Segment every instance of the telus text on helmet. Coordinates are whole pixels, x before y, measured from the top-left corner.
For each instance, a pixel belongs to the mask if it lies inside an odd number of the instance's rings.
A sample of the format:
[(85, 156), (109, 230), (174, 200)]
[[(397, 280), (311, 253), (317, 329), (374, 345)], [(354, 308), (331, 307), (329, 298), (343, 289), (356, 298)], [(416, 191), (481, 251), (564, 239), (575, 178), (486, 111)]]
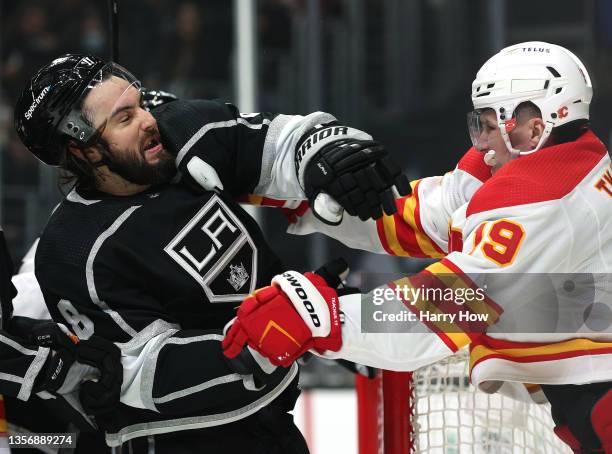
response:
[(546, 53), (550, 53), (550, 49), (549, 48), (537, 47), (524, 47), (521, 49), (525, 52), (535, 52)]
[(31, 105), (24, 115), (27, 120), (31, 119), (33, 113), (36, 108), (40, 103), (45, 96), (49, 91), (49, 85), (42, 90), (40, 94), (36, 97)]

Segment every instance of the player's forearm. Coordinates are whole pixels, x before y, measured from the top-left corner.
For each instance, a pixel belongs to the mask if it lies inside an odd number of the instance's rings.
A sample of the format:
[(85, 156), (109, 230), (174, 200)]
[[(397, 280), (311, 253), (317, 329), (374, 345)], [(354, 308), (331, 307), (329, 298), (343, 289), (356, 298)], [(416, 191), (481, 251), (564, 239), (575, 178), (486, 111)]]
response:
[(455, 213), (470, 200), (473, 195), (490, 175), (490, 169), (483, 163), (481, 153), (471, 148), (463, 156), (454, 170), (442, 176), (427, 177), (411, 182), (412, 194), (396, 199), (398, 210), (393, 216), (385, 216), (377, 221), (379, 239), (387, 253), (391, 255), (419, 257), (440, 258), (448, 253), (450, 240), (449, 225)]
[(153, 112), (157, 120), (165, 147), (175, 155), (178, 168), (188, 178), (193, 178), (196, 183), (208, 189), (222, 187), (237, 197), (250, 194), (287, 200), (295, 199), (304, 200), (305, 195), (297, 180), (294, 155), (297, 144), (304, 134), (318, 124), (336, 120), (333, 116), (319, 112), (306, 116), (265, 113), (243, 114), (234, 105), (198, 100), (180, 100), (160, 107)]
[[(328, 358), (342, 358), (360, 364), (389, 370), (402, 371), (411, 371), (437, 361), (453, 354), (454, 350), (442, 341), (439, 336), (428, 330), (418, 321), (402, 321), (402, 333), (378, 332), (365, 332), (369, 329), (366, 323), (362, 325), (362, 298), (368, 295), (357, 294), (340, 297), (340, 306), (344, 316), (344, 323), (342, 327), (342, 348), (337, 352), (328, 352), (324, 356)], [(379, 328), (385, 328), (385, 323), (380, 323)]]
[(362, 221), (357, 217), (351, 216), (345, 213), (341, 223), (336, 226), (332, 226), (325, 223), (320, 220), (308, 209), (303, 215), (296, 217), (295, 222), (288, 226), (287, 232), (294, 235), (306, 235), (317, 232), (339, 241), (350, 248), (357, 249), (382, 254), (388, 253), (381, 243), (377, 228), (377, 221), (372, 220)]
[(290, 224), (287, 231), (292, 234), (303, 235), (318, 232), (335, 239), (352, 248), (382, 254), (423, 258), (437, 258), (445, 255), (442, 247), (446, 245), (448, 214), (441, 214), (445, 217), (444, 226), (439, 235), (435, 235), (425, 230), (421, 221), (422, 216), (432, 217), (436, 214), (431, 211), (424, 213), (418, 197), (419, 181), (411, 183), (413, 187), (413, 194), (396, 199), (398, 209), (394, 215), (383, 215), (380, 219), (363, 221), (355, 216), (351, 216), (345, 213), (341, 223), (335, 226), (328, 225), (320, 220), (309, 210), (296, 218), (294, 223)]
[(230, 366), (222, 353), (220, 344), (222, 339), (221, 331), (180, 330), (172, 330), (154, 337), (144, 346), (132, 355), (123, 357), (124, 373), (121, 402), (127, 405), (157, 411), (163, 414), (179, 415), (197, 412), (223, 418), (225, 414), (234, 413), (243, 417), (256, 411), (274, 400), (293, 380), (297, 375), (297, 365), (290, 369), (279, 368), (272, 380), (263, 387), (257, 387), (252, 377), (237, 374)]
[(481, 183), (474, 177), (462, 170), (457, 170), (442, 176), (429, 177), (410, 182), (412, 193), (394, 200), (398, 209), (393, 215), (384, 215), (375, 221), (363, 221), (357, 217), (345, 214), (340, 225), (332, 226), (322, 222), (309, 210), (297, 217), (295, 222), (289, 226), (288, 233), (302, 235), (319, 232), (337, 240), (352, 248), (390, 255), (423, 258), (441, 258), (448, 252), (449, 238), (448, 226), (453, 213), (477, 190)]
[(36, 379), (44, 364), (49, 354), (49, 349), (33, 345), (18, 338), (10, 335), (4, 331), (0, 331), (0, 394), (13, 396), (25, 401), (29, 399)]

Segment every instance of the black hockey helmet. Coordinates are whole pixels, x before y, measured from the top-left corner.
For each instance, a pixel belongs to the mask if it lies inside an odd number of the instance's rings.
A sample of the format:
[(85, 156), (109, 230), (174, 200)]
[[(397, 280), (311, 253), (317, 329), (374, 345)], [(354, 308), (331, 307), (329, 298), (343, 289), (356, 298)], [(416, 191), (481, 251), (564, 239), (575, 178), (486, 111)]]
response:
[(101, 125), (93, 125), (82, 111), (82, 104), (87, 94), (100, 83), (112, 76), (118, 76), (140, 89), (140, 84), (133, 75), (117, 64), (104, 61), (92, 55), (64, 54), (39, 70), (24, 89), (17, 102), (14, 112), (14, 120), (15, 128), (24, 145), (39, 159), (46, 164), (56, 166), (60, 164), (66, 148), (66, 138), (72, 139), (80, 146), (86, 146), (95, 142)]

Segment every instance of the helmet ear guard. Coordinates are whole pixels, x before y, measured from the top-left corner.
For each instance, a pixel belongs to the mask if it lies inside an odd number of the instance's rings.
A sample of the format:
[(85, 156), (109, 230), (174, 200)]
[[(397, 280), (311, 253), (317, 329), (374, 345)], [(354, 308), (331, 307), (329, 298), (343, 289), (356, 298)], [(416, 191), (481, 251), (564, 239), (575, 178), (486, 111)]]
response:
[(60, 122), (57, 129), (57, 133), (66, 135), (77, 141), (80, 145), (85, 146), (91, 142), (94, 137), (98, 134), (98, 129), (91, 126), (81, 118), (81, 115), (74, 115), (72, 112)]
[(514, 158), (531, 154), (539, 150), (546, 142), (550, 136), (551, 133), (554, 126), (554, 123), (545, 120), (545, 127), (537, 144), (532, 150), (526, 151), (522, 151), (514, 148), (512, 145), (509, 134), (517, 127), (517, 117), (515, 113), (513, 113), (510, 119), (498, 121), (498, 125), (505, 144), (510, 153)]

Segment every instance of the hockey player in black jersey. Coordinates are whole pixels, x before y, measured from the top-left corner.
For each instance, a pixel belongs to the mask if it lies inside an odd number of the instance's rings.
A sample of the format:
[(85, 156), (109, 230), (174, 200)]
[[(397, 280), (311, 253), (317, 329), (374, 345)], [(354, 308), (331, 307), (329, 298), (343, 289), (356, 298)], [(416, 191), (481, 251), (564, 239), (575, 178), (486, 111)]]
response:
[(24, 427), (31, 432), (67, 432), (70, 423), (72, 433), (77, 427), (81, 433), (75, 436), (76, 452), (100, 453), (101, 441), (96, 434), (95, 422), (84, 413), (95, 416), (110, 411), (119, 397), (122, 375), (118, 349), (111, 343), (96, 336), (79, 342), (73, 334), (49, 320), (37, 320), (21, 316), (13, 316), (12, 300), (16, 295), (16, 290), (11, 281), (13, 266), (1, 227), (0, 229), (0, 302), (1, 314), (0, 337), (0, 392), (3, 396), (0, 406), (4, 407), (2, 414), (11, 426), (11, 434), (16, 435)]
[[(336, 195), (332, 174), (340, 175), (344, 169), (363, 170), (361, 181), (343, 181), (353, 188), (353, 198), (338, 201), (346, 209), (366, 219), (395, 209), (389, 202), (395, 188), (405, 193), (404, 179), (388, 160), (385, 150), (363, 132), (337, 124), (333, 116), (319, 112), (305, 117), (267, 114), (242, 114), (233, 106), (206, 101), (180, 103), (185, 121), (192, 115), (199, 115), (194, 136), (223, 155), (213, 168), (187, 146), (174, 157), (165, 150), (155, 118), (141, 106), (140, 84), (126, 69), (90, 56), (64, 55), (38, 71), (25, 89), (15, 109), (15, 126), (22, 141), (41, 161), (64, 169), (75, 185), (51, 216), (41, 238), (36, 256), (36, 275), (53, 318), (67, 324), (83, 340), (95, 334), (115, 342), (121, 350), (124, 373), (121, 400), (113, 417), (103, 422), (110, 447), (130, 441), (133, 449), (149, 449), (152, 442), (157, 452), (239, 452), (274, 453), (307, 452), (307, 448), (289, 413), (297, 396), (297, 367), (278, 368), (248, 349), (240, 361), (230, 362), (221, 353), (222, 328), (234, 318), (236, 305), (284, 269), (265, 242), (256, 224), (234, 200), (271, 183), (284, 185), (299, 201), (308, 198), (330, 222), (336, 222), (342, 211), (330, 198)], [(243, 359), (258, 367), (255, 374), (242, 374)], [(185, 177), (177, 185), (169, 182), (177, 176), (176, 163)], [(207, 182), (207, 191), (189, 181)], [(227, 173), (224, 188), (217, 172)]]

